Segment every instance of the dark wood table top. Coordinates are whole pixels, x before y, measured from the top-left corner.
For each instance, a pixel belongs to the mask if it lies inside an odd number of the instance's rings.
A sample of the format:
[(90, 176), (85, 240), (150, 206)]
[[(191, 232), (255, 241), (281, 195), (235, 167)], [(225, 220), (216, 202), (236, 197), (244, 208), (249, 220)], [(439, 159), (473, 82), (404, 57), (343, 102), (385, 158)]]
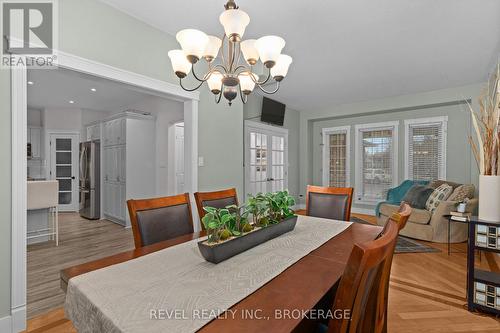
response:
[[(340, 279), (343, 273), (349, 256), (354, 244), (374, 240), (383, 228), (376, 226), (354, 223), (350, 227), (301, 259), (252, 294), (230, 308), (229, 316), (212, 321), (202, 328), (200, 332), (285, 332), (298, 331), (303, 323), (302, 317), (290, 314), (287, 318), (279, 317), (290, 311), (311, 310), (332, 288)], [(70, 278), (102, 268), (130, 260), (179, 244), (204, 236), (204, 231), (191, 234), (90, 262), (65, 269), (61, 271), (61, 286), (65, 291)]]

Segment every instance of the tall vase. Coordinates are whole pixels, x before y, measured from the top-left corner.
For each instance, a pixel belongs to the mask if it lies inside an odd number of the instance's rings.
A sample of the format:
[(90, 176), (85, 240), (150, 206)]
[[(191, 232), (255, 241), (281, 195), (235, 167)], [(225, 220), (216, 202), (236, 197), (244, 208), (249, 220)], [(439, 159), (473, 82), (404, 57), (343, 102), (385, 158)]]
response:
[(490, 221), (500, 222), (500, 176), (496, 176), (480, 175), (479, 182), (479, 218)]

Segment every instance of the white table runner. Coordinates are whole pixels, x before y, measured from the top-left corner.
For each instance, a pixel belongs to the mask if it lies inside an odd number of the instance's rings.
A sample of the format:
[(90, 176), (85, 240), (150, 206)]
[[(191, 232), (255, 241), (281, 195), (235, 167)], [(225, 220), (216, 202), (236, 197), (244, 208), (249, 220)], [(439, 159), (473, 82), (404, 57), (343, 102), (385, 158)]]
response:
[(196, 240), (181, 244), (129, 261), (84, 274), (70, 279), (67, 291), (65, 309), (67, 316), (79, 332), (195, 332), (222, 313), (264, 285), (300, 259), (349, 227), (352, 223), (299, 216), (295, 230), (258, 246), (216, 265), (205, 261), (199, 252)]

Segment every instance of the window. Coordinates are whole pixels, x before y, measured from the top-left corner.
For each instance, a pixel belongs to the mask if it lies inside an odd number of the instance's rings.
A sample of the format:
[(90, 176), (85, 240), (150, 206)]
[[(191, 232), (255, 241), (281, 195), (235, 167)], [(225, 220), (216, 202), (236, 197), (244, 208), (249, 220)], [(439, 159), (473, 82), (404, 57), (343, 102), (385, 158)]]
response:
[(322, 130), (323, 140), (323, 182), (324, 186), (337, 187), (350, 187), (350, 126), (343, 126), (345, 127), (325, 128)]
[(397, 184), (397, 155), (398, 147), (397, 143), (399, 121), (392, 122), (356, 125), (356, 196), (359, 201), (372, 202), (383, 200), (385, 198), (387, 190)]
[(447, 117), (437, 117), (435, 118), (414, 119), (405, 121), (405, 179), (422, 180), (446, 179), (446, 145)]

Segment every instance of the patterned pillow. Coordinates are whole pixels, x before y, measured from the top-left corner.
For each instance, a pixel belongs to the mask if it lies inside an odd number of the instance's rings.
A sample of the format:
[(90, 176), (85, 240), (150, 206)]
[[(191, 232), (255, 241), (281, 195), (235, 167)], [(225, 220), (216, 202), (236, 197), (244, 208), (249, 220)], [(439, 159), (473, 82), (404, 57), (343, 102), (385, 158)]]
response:
[(426, 209), (432, 213), (434, 213), (434, 212), (440, 203), (440, 202), (445, 200), (450, 196), (453, 191), (453, 187), (447, 184), (443, 184), (441, 185), (435, 189), (429, 197), (426, 203)]
[(462, 201), (466, 198), (470, 199), (474, 197), (475, 187), (473, 184), (465, 184), (456, 188), (453, 192), (448, 199), (450, 201), (457, 201), (461, 202)]

